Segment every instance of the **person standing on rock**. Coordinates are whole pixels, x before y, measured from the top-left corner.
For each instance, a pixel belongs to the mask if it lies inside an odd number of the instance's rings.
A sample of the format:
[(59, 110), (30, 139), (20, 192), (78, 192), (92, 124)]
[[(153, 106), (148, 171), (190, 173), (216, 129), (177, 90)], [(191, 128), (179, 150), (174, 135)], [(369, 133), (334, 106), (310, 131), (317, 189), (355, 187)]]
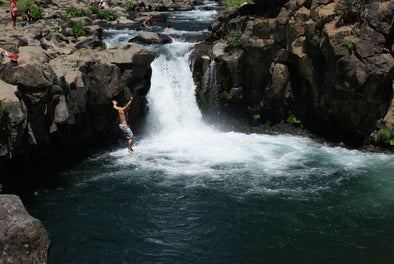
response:
[(26, 24), (26, 25), (30, 25), (32, 23), (32, 19), (30, 11), (30, 4), (26, 4), (25, 14)]
[(10, 3), (10, 8), (12, 19), (12, 24), (15, 28), (16, 24), (17, 12), (18, 11), (17, 9), (17, 5), (15, 0), (11, 0)]
[(128, 125), (126, 121), (125, 111), (127, 111), (133, 99), (132, 95), (130, 95), (130, 99), (128, 103), (123, 107), (116, 106), (118, 102), (115, 100), (111, 101), (113, 102), (113, 108), (118, 111), (120, 124), (119, 123), (119, 128), (124, 132), (128, 140), (128, 152), (132, 154), (133, 154), (133, 150), (131, 147), (133, 139), (133, 133)]

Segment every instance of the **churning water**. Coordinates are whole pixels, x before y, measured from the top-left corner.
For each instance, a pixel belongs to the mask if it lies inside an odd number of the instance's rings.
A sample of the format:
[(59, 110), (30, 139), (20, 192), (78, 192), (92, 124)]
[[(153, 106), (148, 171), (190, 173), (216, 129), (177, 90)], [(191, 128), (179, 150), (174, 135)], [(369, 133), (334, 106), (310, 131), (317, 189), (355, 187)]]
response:
[[(127, 154), (126, 143), (82, 161), (72, 169), (61, 172), (59, 187), (38, 190), (29, 207), (31, 214), (44, 222), (52, 242), (49, 263), (279, 263), (390, 263), (394, 258), (394, 155), (368, 153), (323, 145), (305, 137), (282, 135), (245, 134), (233, 132), (221, 132), (203, 122), (194, 95), (194, 86), (188, 63), (188, 56), (194, 44), (190, 39), (203, 33), (202, 29), (214, 19), (216, 11), (195, 10), (188, 12), (172, 12), (169, 17), (175, 29), (172, 33), (173, 43), (160, 46), (150, 46), (161, 55), (152, 63), (153, 72), (151, 89), (148, 98), (150, 109), (144, 135), (137, 135), (134, 155)], [(108, 30), (106, 41), (109, 46), (125, 42), (138, 32)], [(177, 31), (176, 22), (181, 19), (183, 28)], [(189, 32), (187, 25), (194, 25)], [(162, 30), (164, 25), (154, 30)]]

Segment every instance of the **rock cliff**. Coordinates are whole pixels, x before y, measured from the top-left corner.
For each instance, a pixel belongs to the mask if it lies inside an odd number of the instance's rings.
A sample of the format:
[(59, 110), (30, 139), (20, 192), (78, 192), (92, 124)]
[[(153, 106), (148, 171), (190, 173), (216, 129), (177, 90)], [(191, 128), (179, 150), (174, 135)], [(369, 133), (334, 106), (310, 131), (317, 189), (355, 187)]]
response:
[[(1, 106), (0, 117), (0, 179), (6, 192), (8, 184), (3, 184), (11, 180), (15, 176), (29, 175), (29, 165), (51, 164), (55, 160), (79, 151), (119, 140), (120, 131), (117, 126), (118, 119), (117, 114), (112, 108), (112, 100), (117, 99), (121, 105), (127, 101), (131, 92), (135, 99), (128, 117), (134, 125), (145, 112), (146, 102), (145, 95), (149, 92), (151, 72), (150, 64), (156, 56), (155, 52), (138, 45), (122, 45), (108, 49), (102, 48), (102, 28), (89, 17), (76, 18), (67, 18), (64, 23), (54, 26), (53, 21), (59, 22), (56, 17), (49, 21), (39, 20), (30, 26), (11, 28), (10, 24), (3, 25), (0, 29), (0, 102)], [(73, 34), (72, 26), (79, 23), (86, 34), (80, 36)], [(18, 54), (17, 63), (13, 63), (8, 56)], [(59, 33), (59, 28), (63, 33)]]
[[(223, 113), (228, 113), (239, 118), (254, 119), (261, 123), (268, 122), (272, 124), (282, 122), (291, 116), (301, 121), (306, 128), (331, 140), (344, 142), (354, 147), (370, 142), (376, 143), (378, 131), (382, 126), (394, 130), (393, 107), (393, 76), (394, 70), (393, 47), (393, 23), (394, 1), (353, 1), (331, 0), (291, 0), (287, 1), (260, 1), (237, 8), (231, 8), (219, 14), (215, 22), (211, 27), (212, 32), (210, 41), (199, 45), (192, 56), (194, 77), (198, 85), (197, 92), (202, 108), (212, 89), (204, 85), (208, 70), (214, 73), (217, 79), (217, 92)], [(380, 143), (389, 144), (386, 138)]]

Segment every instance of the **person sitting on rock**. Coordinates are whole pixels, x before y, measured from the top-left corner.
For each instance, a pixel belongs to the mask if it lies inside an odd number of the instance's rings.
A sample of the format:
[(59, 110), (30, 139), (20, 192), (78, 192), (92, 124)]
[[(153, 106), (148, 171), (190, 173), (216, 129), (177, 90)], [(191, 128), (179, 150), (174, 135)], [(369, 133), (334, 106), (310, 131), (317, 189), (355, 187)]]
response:
[(105, 9), (108, 8), (105, 2), (106, 1), (100, 0), (99, 5), (99, 6), (101, 9)]
[(16, 24), (17, 12), (17, 7), (16, 2), (15, 0), (11, 0), (10, 3), (10, 8), (12, 19), (12, 24), (15, 28)]
[(128, 125), (126, 121), (125, 111), (127, 111), (133, 99), (132, 95), (130, 95), (130, 99), (128, 103), (123, 107), (116, 106), (118, 102), (115, 100), (111, 101), (113, 102), (113, 108), (118, 111), (120, 124), (119, 123), (119, 128), (124, 132), (128, 140), (128, 152), (132, 154), (133, 154), (133, 150), (131, 147), (133, 139), (133, 133)]
[(152, 27), (151, 22), (151, 21), (153, 17), (151, 14), (143, 23), (143, 26), (146, 27)]

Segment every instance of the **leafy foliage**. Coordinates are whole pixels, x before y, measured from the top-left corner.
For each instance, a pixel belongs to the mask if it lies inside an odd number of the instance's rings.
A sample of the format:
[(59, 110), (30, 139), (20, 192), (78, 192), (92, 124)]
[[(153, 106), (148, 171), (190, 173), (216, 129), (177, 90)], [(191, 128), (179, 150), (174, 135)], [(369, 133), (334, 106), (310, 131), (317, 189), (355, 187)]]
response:
[(244, 2), (250, 3), (254, 2), (251, 0), (226, 0), (224, 4), (225, 8), (226, 11), (229, 7), (241, 6)]
[(318, 47), (320, 44), (321, 38), (321, 34), (319, 30), (317, 30), (315, 35), (313, 36), (312, 41), (311, 40), (313, 46), (316, 47)]
[(391, 130), (383, 123), (380, 129), (377, 134), (376, 141), (378, 143), (382, 143), (388, 141), (390, 142), (390, 145), (394, 139), (394, 131)]
[(99, 6), (97, 5), (93, 5), (89, 7), (89, 11), (93, 14), (98, 14), (99, 10)]
[(72, 31), (75, 38), (77, 38), (81, 36), (87, 36), (87, 34), (83, 29), (83, 27), (81, 23), (79, 22), (72, 24)]
[(231, 30), (228, 35), (226, 39), (228, 44), (232, 47), (237, 47), (241, 45), (242, 43), (242, 31), (238, 29), (234, 29), (236, 30)]
[(344, 37), (343, 41), (346, 46), (347, 46), (350, 51), (354, 50), (354, 46), (352, 41), (345, 38)]
[(104, 19), (108, 21), (112, 21), (115, 20), (116, 16), (116, 15), (113, 11), (105, 10), (100, 12), (99, 11), (98, 16), (100, 19)]
[(1, 101), (1, 112), (6, 113), (10, 112), (9, 111), (9, 106), (7, 102), (3, 101)]
[(129, 11), (133, 11), (134, 10), (134, 6), (133, 2), (130, 1), (126, 3), (126, 10)]
[(34, 4), (32, 0), (23, 0), (21, 1), (17, 1), (17, 7), (19, 11), (19, 13), (23, 15), (24, 17), (24, 10), (26, 9), (26, 5), (29, 4), (30, 4), (30, 9), (31, 17), (36, 20), (37, 20), (42, 18), (43, 10), (43, 9)]
[(288, 124), (299, 126), (303, 128), (303, 125), (300, 119), (297, 119), (292, 113), (287, 119), (287, 123), (290, 123)]
[(87, 12), (83, 9), (79, 9), (75, 7), (71, 6), (70, 6), (68, 7), (67, 7), (65, 11), (67, 16), (72, 17), (80, 17), (85, 15), (86, 13)]

